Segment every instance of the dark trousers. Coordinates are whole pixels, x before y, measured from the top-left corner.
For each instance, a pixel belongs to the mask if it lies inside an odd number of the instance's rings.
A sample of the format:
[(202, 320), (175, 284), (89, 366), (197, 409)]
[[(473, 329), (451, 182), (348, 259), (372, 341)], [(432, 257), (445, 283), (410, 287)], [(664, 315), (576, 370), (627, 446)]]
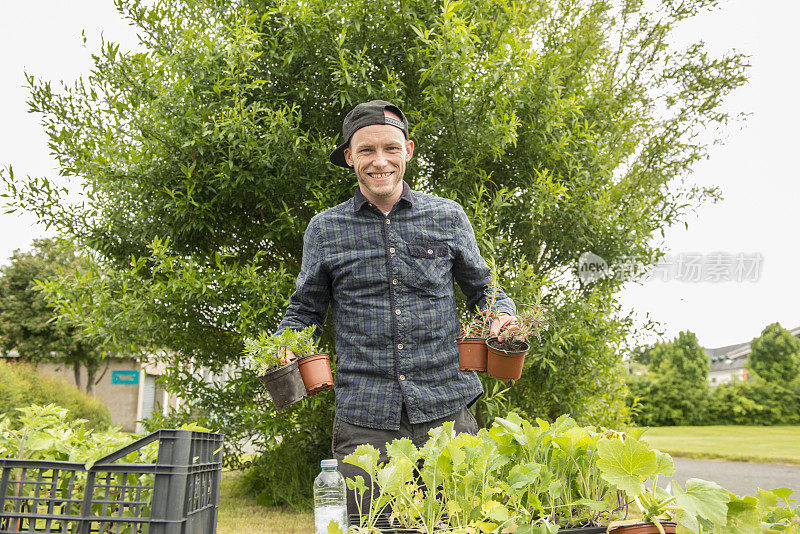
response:
[[(383, 465), (389, 461), (386, 452), (386, 445), (395, 439), (402, 438), (409, 438), (415, 446), (419, 448), (429, 439), (428, 431), (450, 421), (454, 421), (454, 430), (458, 433), (466, 432), (473, 435), (477, 434), (478, 426), (473, 416), (466, 407), (455, 413), (429, 422), (414, 424), (409, 421), (405, 406), (403, 405), (401, 415), (400, 428), (396, 430), (385, 430), (357, 426), (335, 418), (333, 428), (332, 450), (333, 456), (339, 463), (338, 468), (344, 477), (354, 479), (357, 475), (363, 476), (368, 489), (371, 485), (369, 478), (364, 470), (351, 464), (343, 462), (343, 458), (354, 451), (357, 446), (363, 444), (370, 444), (380, 451), (380, 461)], [(355, 492), (348, 490), (347, 497), (348, 515), (358, 514)], [(369, 508), (370, 495), (366, 494), (362, 504), (362, 513), (366, 514)]]

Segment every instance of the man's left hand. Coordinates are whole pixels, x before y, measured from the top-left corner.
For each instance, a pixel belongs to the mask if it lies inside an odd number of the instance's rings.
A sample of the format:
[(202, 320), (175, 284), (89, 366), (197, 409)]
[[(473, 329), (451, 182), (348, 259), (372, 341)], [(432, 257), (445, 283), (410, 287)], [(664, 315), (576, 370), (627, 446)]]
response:
[[(508, 324), (516, 322), (516, 317), (508, 314), (502, 314), (504, 315), (495, 316), (492, 320), (490, 327), (490, 331), (489, 336), (492, 337), (499, 336), (500, 329)], [(499, 342), (504, 340), (502, 338), (498, 337)]]

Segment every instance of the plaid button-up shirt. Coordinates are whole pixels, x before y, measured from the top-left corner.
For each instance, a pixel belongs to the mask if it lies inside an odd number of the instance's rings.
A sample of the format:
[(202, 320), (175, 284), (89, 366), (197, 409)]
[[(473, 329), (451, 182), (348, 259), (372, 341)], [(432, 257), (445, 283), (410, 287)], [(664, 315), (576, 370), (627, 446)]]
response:
[[(471, 224), (462, 208), (454, 201), (414, 191), (404, 182), (402, 195), (387, 216), (367, 200), (357, 187), (354, 198), (314, 216), (305, 231), (302, 264), (291, 301), (277, 332), (315, 325), (319, 336), (330, 305), (334, 325), (337, 365), (335, 380), (335, 415), (350, 424), (381, 429), (398, 429), (403, 403), (413, 424), (448, 416), (474, 401), (483, 391), (475, 373), (459, 371), (456, 340), (459, 330), (453, 280), (458, 283), (470, 307), (483, 306), (489, 270), (478, 249)], [(503, 293), (498, 297), (498, 310), (515, 314), (514, 302)]]

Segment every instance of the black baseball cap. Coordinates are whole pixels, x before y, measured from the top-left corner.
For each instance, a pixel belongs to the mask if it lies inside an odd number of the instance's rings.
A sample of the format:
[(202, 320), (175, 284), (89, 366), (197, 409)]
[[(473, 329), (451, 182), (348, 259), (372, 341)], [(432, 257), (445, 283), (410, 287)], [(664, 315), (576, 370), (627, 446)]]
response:
[[(342, 127), (342, 137), (343, 141), (329, 156), (331, 163), (344, 168), (350, 168), (344, 157), (344, 149), (348, 147), (351, 137), (357, 130), (366, 126), (378, 124), (386, 124), (394, 126), (402, 130), (407, 140), (409, 136), (408, 122), (402, 111), (396, 106), (384, 100), (374, 100), (369, 102), (358, 104), (346, 115)], [(398, 116), (401, 120), (385, 116), (386, 110)]]

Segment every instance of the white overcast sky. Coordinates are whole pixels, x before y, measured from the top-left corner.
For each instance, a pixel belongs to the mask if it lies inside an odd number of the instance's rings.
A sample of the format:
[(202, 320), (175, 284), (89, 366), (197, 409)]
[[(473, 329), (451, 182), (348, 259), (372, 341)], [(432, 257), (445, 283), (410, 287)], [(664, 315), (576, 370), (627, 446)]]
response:
[[(720, 186), (725, 199), (718, 204), (704, 206), (688, 219), (688, 230), (681, 226), (666, 230), (665, 244), (673, 257), (695, 258), (708, 264), (715, 258), (728, 258), (740, 254), (759, 254), (763, 257), (758, 281), (730, 282), (692, 282), (676, 280), (674, 275), (629, 287), (622, 296), (625, 306), (660, 323), (668, 339), (682, 330), (694, 331), (703, 346), (714, 347), (747, 341), (758, 335), (767, 324), (778, 321), (786, 328), (800, 327), (798, 208), (800, 204), (800, 173), (795, 159), (800, 143), (800, 111), (797, 96), (800, 37), (796, 27), (800, 5), (792, 0), (768, 0), (758, 3), (748, 0), (721, 1), (722, 9), (686, 23), (678, 37), (679, 43), (702, 38), (713, 52), (720, 53), (735, 48), (751, 55), (750, 82), (729, 99), (729, 109), (753, 113), (742, 129), (730, 128), (725, 146), (714, 148), (710, 159), (697, 166), (691, 178), (695, 184)], [(0, 166), (13, 165), (16, 173), (55, 176), (56, 170), (37, 117), (27, 113), (24, 71), (48, 80), (71, 80), (89, 71), (90, 53), (97, 50), (100, 34), (130, 50), (136, 43), (135, 33), (118, 17), (111, 0), (28, 0), (24, 2), (0, 0), (0, 70), (4, 74), (0, 86)], [(33, 217), (1, 214), (0, 263), (5, 263), (15, 249), (29, 247), (33, 238), (47, 235)], [(80, 34), (83, 29), (89, 40), (84, 47)]]

